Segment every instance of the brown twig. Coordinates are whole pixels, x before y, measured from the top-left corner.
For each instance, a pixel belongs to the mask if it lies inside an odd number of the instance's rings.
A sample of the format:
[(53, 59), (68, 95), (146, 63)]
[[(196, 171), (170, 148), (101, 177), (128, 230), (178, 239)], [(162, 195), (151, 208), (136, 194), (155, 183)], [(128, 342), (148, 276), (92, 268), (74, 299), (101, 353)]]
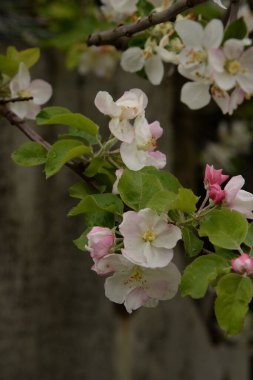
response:
[(153, 26), (169, 21), (173, 21), (178, 14), (182, 12), (206, 1), (207, 0), (179, 0), (174, 4), (167, 9), (163, 11), (156, 13), (152, 13), (148, 16), (140, 19), (136, 22), (124, 25), (121, 25), (111, 30), (100, 32), (94, 33), (89, 36), (87, 40), (88, 46), (95, 45), (105, 45), (110, 44), (115, 45), (120, 38), (125, 37), (130, 37), (135, 34), (139, 32), (143, 31)]
[[(45, 149), (50, 150), (52, 145), (45, 140), (36, 132), (31, 128), (28, 125), (25, 121), (21, 119), (15, 114), (6, 107), (2, 105), (0, 107), (0, 114), (8, 120), (10, 124), (15, 126), (25, 135), (32, 141), (36, 142), (43, 146)], [(87, 177), (83, 174), (84, 168), (82, 164), (78, 164), (74, 162), (70, 161), (64, 164), (73, 171), (80, 177), (90, 186), (97, 191), (99, 190), (98, 185), (91, 178)]]
[(237, 19), (238, 15), (239, 8), (240, 4), (240, 0), (230, 0), (230, 4), (224, 16), (223, 23), (225, 26), (234, 21)]
[(0, 99), (0, 105), (4, 105), (10, 103), (20, 102), (32, 100), (34, 98), (31, 96), (27, 97), (18, 97), (7, 99)]

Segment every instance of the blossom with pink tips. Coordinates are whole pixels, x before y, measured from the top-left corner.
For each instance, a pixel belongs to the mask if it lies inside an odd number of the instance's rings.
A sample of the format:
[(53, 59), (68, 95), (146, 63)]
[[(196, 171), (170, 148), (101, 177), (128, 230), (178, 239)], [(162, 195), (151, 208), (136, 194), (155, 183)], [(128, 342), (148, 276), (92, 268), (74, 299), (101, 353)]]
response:
[(252, 276), (253, 274), (253, 258), (248, 255), (247, 253), (244, 253), (239, 257), (231, 260), (231, 265), (233, 270), (238, 273), (242, 274), (246, 274), (250, 276)]
[(252, 214), (253, 206), (253, 194), (244, 190), (241, 190), (245, 182), (244, 178), (240, 175), (231, 178), (224, 188), (225, 194), (224, 203), (223, 201), (224, 206), (233, 210), (237, 211), (249, 219), (253, 219), (253, 212)]
[(122, 222), (119, 227), (121, 233), (124, 239), (124, 248), (122, 251), (123, 256), (125, 257), (133, 263), (144, 267), (153, 268), (159, 268), (167, 266), (173, 258), (173, 249), (181, 238), (181, 230), (176, 226), (167, 222), (167, 218), (159, 215), (154, 211), (148, 208), (146, 208), (138, 212), (130, 211), (124, 213)]
[(158, 121), (148, 124), (148, 123), (144, 116), (141, 116), (136, 118), (134, 125), (134, 133), (135, 133), (133, 141), (130, 143), (125, 142), (121, 144), (120, 151), (121, 156), (122, 160), (127, 167), (132, 170), (136, 171), (141, 169), (146, 166), (153, 166), (161, 170), (166, 164), (166, 156), (162, 153), (160, 151), (156, 151), (156, 140), (162, 135), (163, 131)]
[(91, 230), (87, 235), (88, 240), (88, 244), (85, 248), (90, 252), (90, 255), (94, 262), (94, 266), (91, 268), (96, 271), (96, 264), (102, 259), (106, 256), (109, 255), (110, 251), (113, 246), (115, 239), (115, 237), (113, 233), (109, 228), (105, 227), (94, 226)]
[(128, 313), (131, 313), (142, 306), (147, 307), (154, 307), (158, 305), (159, 300), (167, 300), (173, 298), (177, 292), (181, 276), (176, 266), (172, 263), (163, 268), (155, 269), (144, 268), (133, 264), (126, 259), (123, 262), (122, 260), (114, 274), (106, 279), (105, 284), (105, 294), (107, 298), (113, 302), (120, 304), (124, 303), (124, 305)]
[(143, 91), (139, 89), (132, 89), (127, 91), (115, 102), (109, 93), (105, 91), (99, 91), (95, 99), (95, 104), (99, 111), (106, 115), (111, 117), (109, 124), (109, 128), (111, 132), (115, 137), (121, 141), (125, 142), (130, 143), (134, 140), (134, 129), (132, 125), (128, 120), (134, 119), (138, 116), (143, 114), (148, 102), (147, 97)]
[(23, 120), (25, 118), (34, 120), (36, 116), (40, 111), (41, 107), (40, 106), (48, 101), (52, 95), (52, 88), (50, 84), (42, 80), (35, 80), (31, 81), (30, 73), (24, 63), (21, 62), (17, 73), (10, 82), (10, 89), (12, 98), (19, 97), (33, 97), (33, 99), (28, 101), (22, 101), (13, 103), (9, 103), (8, 108)]
[(230, 177), (227, 175), (222, 174), (222, 169), (215, 169), (213, 165), (209, 165), (207, 164), (205, 169), (204, 182), (206, 188), (207, 188), (211, 185), (216, 185), (216, 184), (220, 185), (224, 182)]
[(230, 94), (226, 91), (220, 88), (216, 85), (213, 85), (210, 90), (211, 90), (211, 94), (213, 99), (219, 107), (221, 110), (223, 114), (227, 114), (232, 115), (234, 111), (238, 108), (238, 106), (242, 104), (245, 98), (246, 94), (240, 87), (236, 87)]

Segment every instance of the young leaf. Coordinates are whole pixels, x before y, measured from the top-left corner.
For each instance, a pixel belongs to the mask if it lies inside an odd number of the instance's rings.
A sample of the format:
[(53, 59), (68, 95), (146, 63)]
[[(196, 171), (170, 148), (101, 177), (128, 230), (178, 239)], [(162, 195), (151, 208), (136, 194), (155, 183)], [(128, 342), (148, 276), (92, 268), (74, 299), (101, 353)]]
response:
[(241, 17), (229, 24), (225, 31), (223, 41), (224, 42), (229, 39), (242, 39), (246, 37), (247, 33), (247, 27), (243, 18), (244, 17)]
[(183, 239), (185, 250), (187, 254), (189, 257), (193, 257), (197, 255), (201, 252), (202, 249), (204, 244), (202, 240), (199, 239), (194, 231), (189, 227), (184, 227), (180, 230), (182, 231)]
[(45, 163), (47, 158), (47, 150), (41, 145), (35, 142), (27, 142), (22, 145), (15, 151), (12, 153), (11, 157), (16, 164), (29, 167), (39, 165)]
[[(137, 172), (125, 169), (123, 174), (119, 182), (118, 189), (122, 200), (131, 208), (137, 211), (146, 207), (152, 208), (158, 211), (162, 211), (170, 206), (170, 200), (175, 197), (170, 193), (177, 193), (181, 186), (179, 182), (172, 174), (160, 171), (152, 167), (147, 167)], [(167, 198), (163, 200), (158, 198), (157, 193), (162, 191), (161, 195)]]
[(219, 247), (229, 249), (238, 249), (243, 241), (244, 241), (248, 231), (248, 224), (245, 218), (238, 212), (223, 208), (224, 209), (211, 211), (200, 224), (199, 235), (208, 237), (211, 243)]
[(245, 244), (249, 247), (253, 247), (253, 223), (250, 223), (249, 226), (247, 235), (244, 241)]
[(86, 183), (84, 182), (79, 181), (70, 187), (68, 191), (69, 191), (69, 196), (73, 198), (82, 199), (86, 197), (88, 195), (92, 194), (92, 191)]
[(173, 205), (173, 209), (177, 209), (182, 211), (190, 213), (196, 211), (196, 204), (198, 200), (198, 197), (194, 195), (194, 193), (189, 189), (184, 188), (180, 188), (176, 199)]
[(253, 286), (252, 281), (249, 277), (245, 277), (235, 273), (231, 273), (224, 276), (219, 281), (216, 289), (217, 293), (217, 298), (215, 304), (215, 313), (220, 327), (224, 329), (229, 336), (239, 333), (243, 326), (245, 316), (248, 310), (248, 305), (251, 300), (253, 296)]
[(123, 204), (122, 202), (117, 196), (110, 193), (106, 193), (102, 194), (95, 194), (86, 196), (79, 204), (70, 211), (68, 215), (71, 216), (79, 215), (80, 214), (90, 212), (99, 212), (103, 211), (112, 213), (120, 215), (122, 215), (123, 209)]
[(37, 116), (36, 121), (38, 125), (42, 125), (49, 124), (49, 125), (58, 124), (67, 125), (67, 126), (81, 130), (92, 136), (96, 136), (98, 131), (98, 127), (93, 121), (81, 114), (77, 113), (73, 113), (66, 109), (61, 107), (45, 107)]
[(165, 190), (161, 190), (161, 191), (156, 192), (147, 203), (146, 207), (150, 208), (158, 212), (161, 212), (171, 210), (177, 197), (178, 196), (174, 193), (170, 191)]
[(186, 296), (188, 295), (193, 298), (198, 299), (204, 297), (210, 283), (214, 281), (221, 273), (228, 271), (230, 266), (230, 262), (222, 257), (215, 254), (211, 254), (199, 257), (194, 260), (191, 264), (187, 266), (183, 274), (180, 287), (181, 289), (182, 296)]
[(46, 179), (57, 173), (63, 166), (66, 163), (72, 159), (83, 155), (90, 154), (90, 148), (82, 144), (78, 141), (74, 140), (62, 140), (55, 142), (52, 147), (48, 154), (45, 167)]

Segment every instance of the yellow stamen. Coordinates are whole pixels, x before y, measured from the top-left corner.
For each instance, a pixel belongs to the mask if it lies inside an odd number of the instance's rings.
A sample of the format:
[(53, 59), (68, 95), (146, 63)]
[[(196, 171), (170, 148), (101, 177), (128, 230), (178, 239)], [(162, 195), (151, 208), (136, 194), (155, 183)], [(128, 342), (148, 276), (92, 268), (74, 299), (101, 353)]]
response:
[(153, 242), (151, 241), (155, 240), (156, 237), (153, 231), (151, 230), (146, 231), (143, 235), (143, 239), (146, 241)]

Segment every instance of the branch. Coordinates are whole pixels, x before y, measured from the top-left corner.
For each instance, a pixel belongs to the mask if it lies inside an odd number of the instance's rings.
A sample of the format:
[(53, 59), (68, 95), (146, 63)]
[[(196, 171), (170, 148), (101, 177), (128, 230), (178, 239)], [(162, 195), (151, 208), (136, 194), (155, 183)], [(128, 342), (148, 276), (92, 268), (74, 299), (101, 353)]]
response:
[(7, 99), (0, 99), (0, 105), (6, 105), (4, 104), (19, 102), (32, 100), (34, 98), (31, 96), (27, 97), (18, 97)]
[(179, 0), (167, 9), (163, 11), (156, 13), (152, 13), (148, 16), (140, 19), (136, 22), (125, 25), (121, 25), (111, 30), (100, 32), (94, 33), (89, 36), (87, 40), (88, 46), (95, 45), (100, 46), (98, 45), (114, 44), (119, 39), (123, 37), (130, 37), (135, 34), (158, 24), (173, 20), (174, 20), (177, 15), (182, 12), (206, 1), (207, 0)]
[[(37, 133), (33, 129), (29, 127), (27, 123), (12, 112), (6, 107), (2, 105), (0, 108), (0, 114), (8, 120), (10, 124), (15, 126), (25, 135), (32, 141), (36, 142), (43, 146), (45, 149), (50, 150), (52, 146)], [(88, 177), (86, 177), (83, 173), (84, 168), (82, 164), (78, 164), (74, 162), (70, 161), (64, 165), (73, 171), (86, 182), (89, 186), (93, 187), (96, 191), (99, 190), (98, 186), (93, 180)]]
[(226, 25), (236, 20), (238, 16), (238, 13), (240, 4), (240, 0), (230, 0), (230, 4), (228, 9), (227, 10), (225, 14), (223, 22), (225, 26)]

